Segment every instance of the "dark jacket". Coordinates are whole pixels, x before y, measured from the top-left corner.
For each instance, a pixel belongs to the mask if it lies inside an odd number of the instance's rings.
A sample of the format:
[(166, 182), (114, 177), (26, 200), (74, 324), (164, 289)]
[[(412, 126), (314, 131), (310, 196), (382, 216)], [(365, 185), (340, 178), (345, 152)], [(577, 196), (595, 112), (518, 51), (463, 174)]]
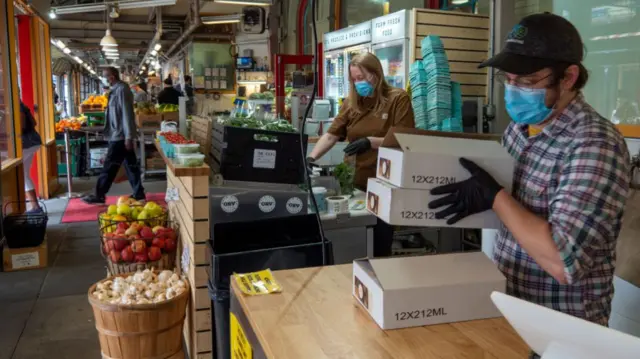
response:
[(179, 98), (182, 94), (179, 91), (172, 87), (166, 87), (159, 93), (157, 98), (158, 102), (158, 104), (162, 105), (163, 104), (169, 104), (178, 105), (179, 103)]
[(36, 130), (36, 122), (30, 110), (24, 103), (20, 102), (21, 120), (21, 128), (22, 132), (21, 136), (22, 142), (22, 148), (25, 149), (33, 147), (42, 145), (42, 141), (40, 136)]
[(105, 130), (104, 134), (109, 141), (133, 140), (137, 135), (133, 102), (133, 94), (128, 85), (121, 81), (119, 81), (111, 87), (108, 97), (108, 104), (105, 113)]

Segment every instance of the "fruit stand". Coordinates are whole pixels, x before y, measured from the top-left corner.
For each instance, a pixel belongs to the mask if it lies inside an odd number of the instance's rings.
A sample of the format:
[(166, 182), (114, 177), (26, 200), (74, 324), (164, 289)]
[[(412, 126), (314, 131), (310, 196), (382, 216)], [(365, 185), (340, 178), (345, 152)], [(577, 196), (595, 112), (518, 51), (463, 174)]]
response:
[(108, 103), (108, 98), (103, 95), (91, 95), (80, 105), (79, 112), (88, 118), (87, 122), (88, 126), (104, 125), (104, 111)]

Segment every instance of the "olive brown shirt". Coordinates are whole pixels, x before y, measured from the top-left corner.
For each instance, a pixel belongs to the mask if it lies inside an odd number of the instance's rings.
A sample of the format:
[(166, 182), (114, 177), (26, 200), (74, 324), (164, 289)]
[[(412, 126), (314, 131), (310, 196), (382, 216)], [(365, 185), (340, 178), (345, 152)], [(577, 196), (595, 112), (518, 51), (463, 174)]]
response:
[[(359, 115), (349, 107), (348, 101), (345, 101), (338, 114), (327, 132), (342, 139), (346, 139), (350, 142), (366, 137), (384, 137), (391, 127), (415, 128), (414, 114), (409, 96), (403, 89), (392, 88), (382, 109), (378, 111), (374, 111), (375, 103), (373, 98), (363, 98), (365, 108), (370, 108)], [(375, 171), (378, 153), (378, 149), (371, 149), (356, 156), (356, 168), (354, 184), (357, 189), (366, 190), (368, 178), (375, 177)]]

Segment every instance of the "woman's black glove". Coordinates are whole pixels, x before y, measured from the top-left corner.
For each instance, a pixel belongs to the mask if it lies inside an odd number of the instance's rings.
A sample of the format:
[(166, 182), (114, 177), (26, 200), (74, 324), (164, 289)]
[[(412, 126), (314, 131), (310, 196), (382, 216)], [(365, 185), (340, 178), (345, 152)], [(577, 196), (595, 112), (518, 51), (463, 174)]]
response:
[(371, 144), (370, 140), (366, 137), (365, 137), (354, 141), (348, 144), (344, 149), (345, 155), (350, 156), (360, 154), (367, 151), (371, 149)]
[(460, 164), (471, 174), (470, 178), (464, 181), (437, 187), (431, 190), (431, 195), (447, 195), (429, 203), (428, 208), (433, 209), (449, 206), (435, 214), (436, 219), (442, 219), (454, 215), (446, 221), (448, 225), (452, 225), (466, 217), (474, 214), (483, 212), (492, 208), (497, 193), (504, 188), (495, 181), (493, 177), (473, 162), (464, 158), (460, 158)]

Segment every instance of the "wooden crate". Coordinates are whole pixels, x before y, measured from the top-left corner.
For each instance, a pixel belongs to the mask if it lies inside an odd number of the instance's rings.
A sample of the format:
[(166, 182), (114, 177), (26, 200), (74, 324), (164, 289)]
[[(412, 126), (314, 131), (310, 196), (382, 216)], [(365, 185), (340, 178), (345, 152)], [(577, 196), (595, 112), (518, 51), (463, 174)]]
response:
[(442, 40), (449, 63), (452, 81), (460, 82), (463, 97), (486, 97), (488, 89), (488, 69), (477, 69), (478, 65), (489, 57), (490, 18), (486, 16), (449, 11), (422, 9), (413, 9), (411, 32), (411, 43), (415, 45), (411, 52), (411, 63), (422, 58), (421, 51), (421, 42), (427, 35), (438, 35)]
[(204, 154), (206, 159), (206, 163), (210, 164), (211, 141), (212, 139), (212, 123), (213, 121), (209, 118), (197, 116), (193, 116), (192, 119), (191, 126), (190, 139), (194, 141), (200, 145), (200, 152)]
[(213, 358), (213, 346), (211, 300), (207, 285), (208, 284), (209, 258), (207, 248), (207, 242), (209, 238), (209, 191), (208, 176), (176, 176), (169, 166), (167, 172), (167, 187), (177, 189), (179, 199), (168, 204), (171, 221), (177, 222), (179, 226), (181, 246), (180, 253), (179, 268), (188, 278), (191, 285), (191, 297), (187, 307), (187, 315), (185, 321), (184, 333), (187, 351), (190, 358)]
[(160, 114), (147, 114), (149, 115), (141, 114), (137, 114), (136, 117), (135, 122), (136, 120), (136, 124), (139, 128), (148, 127), (157, 127), (159, 128), (162, 121), (162, 115)]

